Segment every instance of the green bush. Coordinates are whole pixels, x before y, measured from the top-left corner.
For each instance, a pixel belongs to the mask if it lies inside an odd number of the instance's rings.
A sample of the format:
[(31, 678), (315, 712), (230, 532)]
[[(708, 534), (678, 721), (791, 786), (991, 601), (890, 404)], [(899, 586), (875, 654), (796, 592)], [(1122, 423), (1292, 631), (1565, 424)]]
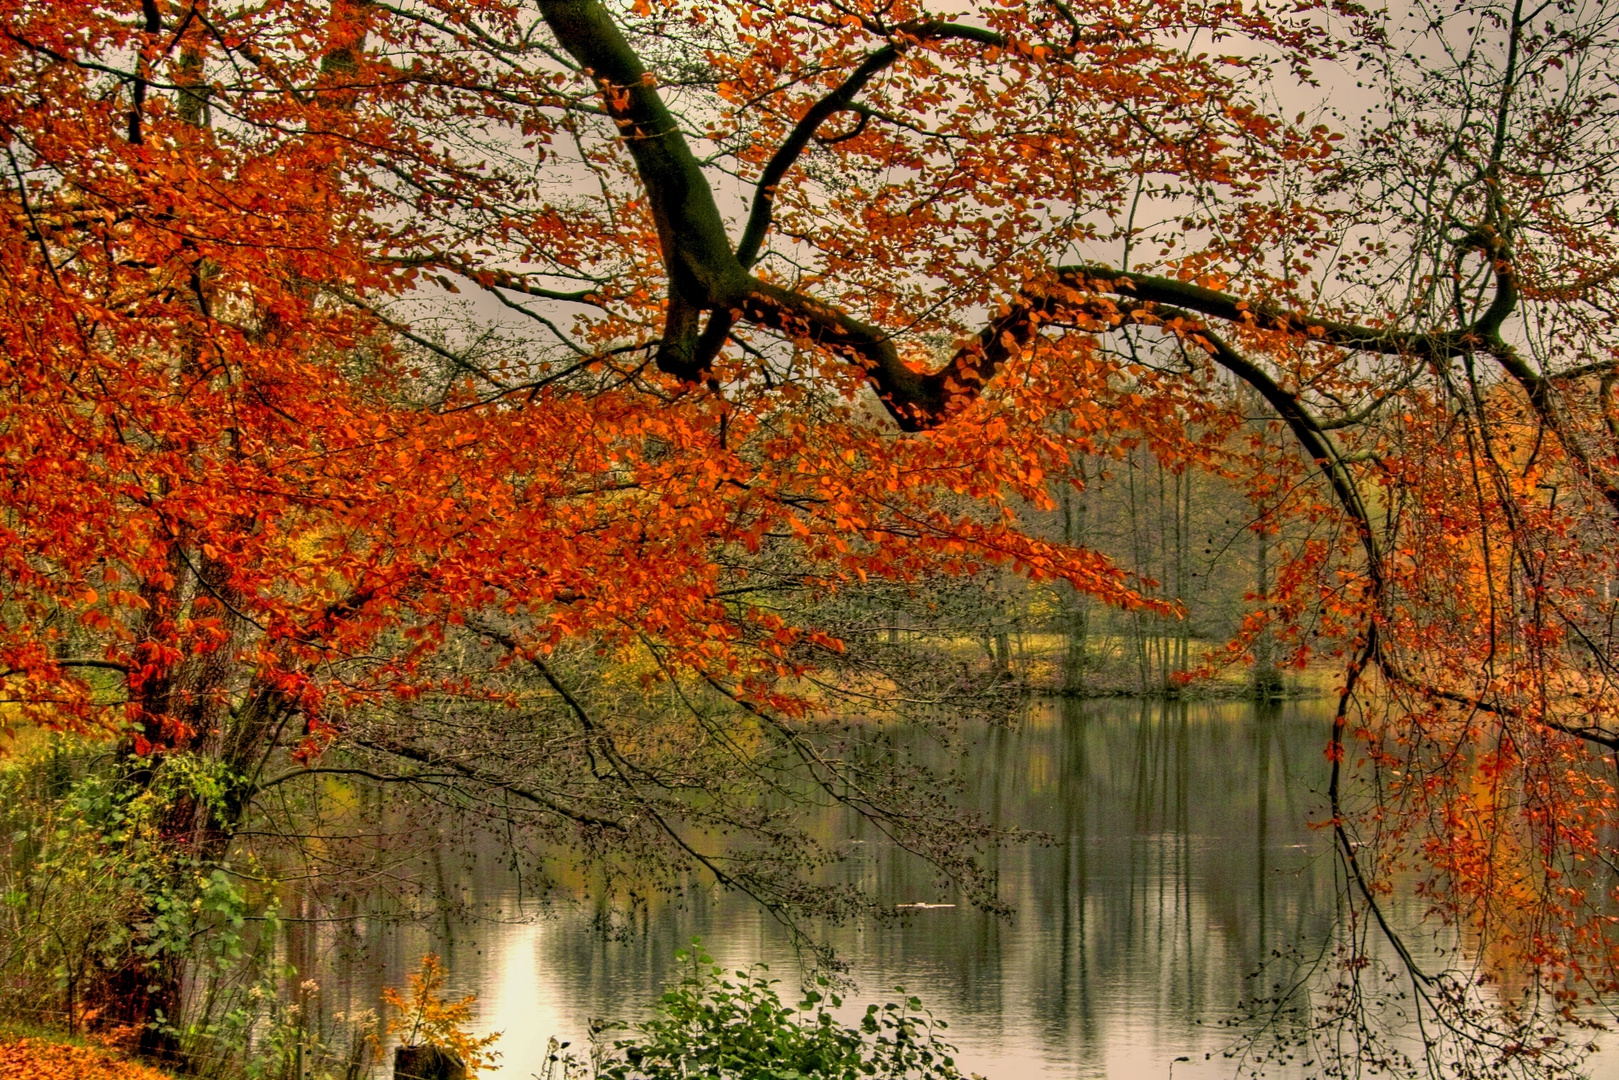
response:
[(676, 954), (691, 965), (691, 973), (661, 997), (655, 1017), (632, 1027), (633, 1034), (598, 1053), (594, 1072), (598, 1080), (663, 1080), (676, 1077), (709, 1080), (858, 1080), (958, 1080), (962, 1075), (953, 1061), (954, 1048), (938, 1035), (948, 1025), (933, 1018), (916, 997), (902, 995), (900, 1001), (868, 1006), (856, 1026), (847, 1026), (830, 1012), (843, 1004), (822, 977), (795, 1007), (784, 1004), (765, 966), (733, 973), (734, 979), (697, 950)]
[(0, 958), (0, 1010), (9, 1017), (75, 1026), (100, 1010), (97, 989), (107, 972), (132, 961), (145, 962), (133, 928), (150, 910), (143, 890), (163, 863), (150, 839), (150, 804), (124, 798), (117, 785), (99, 772), (84, 773), (80, 758), (54, 740), (49, 746), (0, 764), (0, 939), (7, 944)]
[[(363, 1075), (375, 1048), (374, 1016), (349, 1018), (347, 1046), (330, 1045), (313, 1000), (319, 988), (274, 958), (278, 926), (274, 880), (250, 857), (238, 869), (226, 851), (203, 856), (190, 841), (193, 815), (216, 809), (226, 784), (217, 765), (195, 755), (172, 753), (161, 760), (111, 757), (104, 746), (56, 735), (0, 762), (0, 1022), (52, 1031), (120, 1028), (119, 995), (144, 980), (182, 979), (188, 991), (176, 1016), (160, 1012), (149, 1025), (171, 1039), (188, 1076), (275, 1080), (289, 1076), (351, 1078)], [(297, 988), (284, 1000), (281, 987)]]

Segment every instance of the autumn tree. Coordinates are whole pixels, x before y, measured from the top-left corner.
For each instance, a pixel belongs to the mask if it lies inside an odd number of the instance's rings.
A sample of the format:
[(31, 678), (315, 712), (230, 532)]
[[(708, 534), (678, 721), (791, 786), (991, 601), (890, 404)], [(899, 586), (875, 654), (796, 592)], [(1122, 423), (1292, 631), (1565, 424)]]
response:
[[(1306, 524), (1267, 552), (1270, 588), (1223, 659), (1240, 659), (1259, 639), (1342, 657), (1329, 821), (1360, 912), (1370, 917), (1413, 865), (1434, 911), (1489, 939), (1488, 961), (1574, 995), (1613, 988), (1603, 848), (1613, 796), (1611, 559), (1619, 491), (1614, 404), (1613, 10), (1599, 2), (1494, 3), (1375, 16), (1349, 4), (995, 2), (936, 9), (900, 0), (602, 4), (595, 1), (2, 2), (0, 114), (7, 154), (0, 262), (0, 447), (5, 721), (118, 738), (137, 786), (185, 754), (217, 763), (220, 790), (172, 805), (166, 830), (216, 861), (264, 791), (337, 770), (416, 785), (454, 780), (526, 807), (535, 824), (596, 857), (702, 870), (784, 912), (855, 910), (867, 899), (805, 885), (801, 867), (837, 855), (791, 827), (794, 798), (841, 800), (994, 903), (971, 849), (990, 837), (900, 772), (873, 770), (824, 714), (842, 644), (811, 603), (846, 583), (1011, 569), (1119, 606), (1179, 611), (1082, 543), (1038, 540), (1019, 510), (1053, 508), (1047, 479), (1145, 447), (1177, 475), (1201, 468), (1264, 496), (1266, 512)], [(178, 981), (114, 972), (135, 1021), (177, 1008)], [(1235, 437), (1255, 396), (1288, 433), (1285, 453)], [(1423, 1008), (1451, 1009), (1442, 978), (1400, 950)], [(739, 830), (772, 855), (734, 861), (717, 837)], [(611, 689), (610, 670), (662, 703)]]

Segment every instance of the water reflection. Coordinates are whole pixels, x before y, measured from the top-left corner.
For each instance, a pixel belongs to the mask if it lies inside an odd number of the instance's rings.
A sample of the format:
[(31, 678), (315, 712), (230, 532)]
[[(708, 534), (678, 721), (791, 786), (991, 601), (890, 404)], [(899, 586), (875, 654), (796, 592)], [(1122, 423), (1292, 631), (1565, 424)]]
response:
[[(999, 1079), (1036, 1075), (1113, 1077), (1164, 1076), (1178, 1056), (1174, 1076), (1231, 1076), (1230, 1032), (1220, 1027), (1247, 992), (1243, 977), (1276, 952), (1327, 939), (1337, 896), (1326, 836), (1307, 823), (1321, 812), (1329, 709), (1317, 702), (1257, 708), (1247, 703), (1050, 703), (1036, 707), (1018, 729), (978, 731), (962, 764), (965, 798), (996, 822), (1042, 830), (1053, 842), (1001, 852), (996, 866), (1015, 917), (1006, 922), (964, 906), (917, 911), (904, 925), (824, 926), (815, 930), (847, 960), (864, 1002), (900, 982), (950, 1021), (963, 1066)], [(372, 1003), (383, 980), (397, 985), (429, 948), (441, 952), (459, 990), (479, 994), (480, 1029), (503, 1031), (504, 1076), (526, 1077), (541, 1069), (546, 1038), (553, 1033), (582, 1045), (589, 1018), (634, 1016), (674, 973), (674, 950), (698, 935), (718, 960), (736, 967), (763, 959), (789, 983), (797, 972), (786, 933), (742, 899), (706, 893), (638, 908), (617, 941), (592, 930), (604, 912), (587, 904), (525, 905), (497, 844), (440, 852), (433, 868), (444, 904), (437, 918), (405, 926), (364, 920), (290, 924), (294, 957), (322, 970), (327, 1002)], [(850, 874), (891, 902), (955, 903), (914, 860), (896, 859), (858, 822), (829, 814), (824, 828), (851, 838)]]

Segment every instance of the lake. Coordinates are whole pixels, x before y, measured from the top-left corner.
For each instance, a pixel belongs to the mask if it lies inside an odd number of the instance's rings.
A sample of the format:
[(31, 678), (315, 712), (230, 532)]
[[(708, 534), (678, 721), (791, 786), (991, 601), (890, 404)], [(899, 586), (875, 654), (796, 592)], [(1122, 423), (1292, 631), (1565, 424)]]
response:
[[(1230, 1077), (1243, 1066), (1241, 1033), (1229, 1025), (1256, 987), (1247, 977), (1269, 961), (1263, 985), (1290, 974), (1294, 955), (1316, 953), (1332, 938), (1340, 892), (1328, 833), (1310, 826), (1323, 814), (1330, 702), (1037, 702), (1016, 727), (975, 729), (963, 761), (964, 799), (997, 822), (1041, 830), (1051, 841), (1000, 852), (996, 868), (1014, 916), (1002, 920), (964, 906), (918, 909), (902, 923), (811, 927), (848, 964), (850, 1016), (901, 984), (949, 1023), (962, 1068), (992, 1077)], [(289, 927), (292, 957), (304, 971), (318, 970), (327, 1001), (374, 1002), (381, 983), (401, 985), (426, 951), (439, 952), (459, 993), (477, 993), (477, 1030), (500, 1032), (501, 1078), (543, 1073), (547, 1040), (552, 1034), (583, 1047), (591, 1018), (635, 1018), (678, 973), (674, 952), (697, 936), (717, 961), (735, 968), (766, 961), (791, 991), (800, 975), (788, 932), (744, 899), (701, 889), (679, 901), (654, 901), (624, 918), (589, 902), (526, 903), (498, 843), (491, 841), (435, 859), (445, 905), (440, 916), (412, 923), (361, 922), (341, 950), (330, 929)], [(925, 867), (895, 857), (856, 821), (837, 816), (825, 826), (845, 829), (853, 854), (841, 871), (895, 904), (953, 904)], [(1302, 1060), (1284, 1060), (1265, 1075), (1313, 1075)], [(1412, 938), (1434, 948), (1432, 931)]]

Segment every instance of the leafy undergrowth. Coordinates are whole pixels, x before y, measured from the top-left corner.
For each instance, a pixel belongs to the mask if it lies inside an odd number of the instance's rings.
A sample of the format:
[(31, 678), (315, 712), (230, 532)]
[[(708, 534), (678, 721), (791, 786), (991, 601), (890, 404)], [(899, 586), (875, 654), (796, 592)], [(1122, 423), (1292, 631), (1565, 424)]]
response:
[(111, 1050), (62, 1044), (37, 1038), (21, 1038), (0, 1043), (0, 1080), (170, 1080), (167, 1075), (149, 1067), (133, 1062)]

